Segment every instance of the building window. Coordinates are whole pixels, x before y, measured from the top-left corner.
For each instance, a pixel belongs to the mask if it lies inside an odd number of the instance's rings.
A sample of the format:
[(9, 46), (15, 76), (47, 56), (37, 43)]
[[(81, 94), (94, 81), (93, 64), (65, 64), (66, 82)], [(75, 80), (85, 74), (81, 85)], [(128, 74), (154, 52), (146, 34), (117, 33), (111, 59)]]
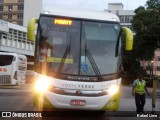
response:
[(122, 23), (131, 23), (131, 21), (133, 18), (133, 16), (119, 16), (121, 24)]
[(18, 2), (24, 2), (24, 0), (18, 0)]
[(157, 56), (158, 61), (160, 61), (160, 56)]
[(0, 14), (0, 19), (3, 19), (3, 14)]
[(13, 6), (11, 5), (10, 6), (9, 4), (8, 9), (10, 12), (13, 8)]
[(18, 10), (24, 10), (24, 5), (18, 5)]
[(129, 16), (129, 22), (131, 22), (133, 18), (133, 16)]
[(3, 11), (3, 6), (1, 5), (0, 7), (0, 11)]
[(160, 71), (160, 66), (157, 66), (157, 71)]
[(17, 19), (23, 19), (23, 14), (18, 14)]
[(3, 3), (3, 0), (0, 0), (0, 3)]
[(3, 11), (3, 6), (0, 6), (0, 11)]
[(12, 14), (8, 14), (8, 19), (12, 19)]
[(128, 18), (131, 16), (125, 16), (125, 23), (130, 23), (130, 19)]
[(126, 22), (125, 21), (125, 16), (119, 16), (121, 24), (122, 23)]

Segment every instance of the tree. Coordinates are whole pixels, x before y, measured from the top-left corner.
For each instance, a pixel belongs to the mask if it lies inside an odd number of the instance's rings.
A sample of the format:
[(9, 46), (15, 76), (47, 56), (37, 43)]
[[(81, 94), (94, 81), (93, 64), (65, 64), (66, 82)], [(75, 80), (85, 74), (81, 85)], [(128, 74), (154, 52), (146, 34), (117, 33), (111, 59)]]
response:
[(153, 59), (154, 55), (154, 51), (158, 48), (160, 48), (160, 0), (148, 0), (146, 3), (146, 7), (141, 6), (136, 9), (135, 12), (136, 15), (134, 16), (132, 21), (132, 25), (136, 34), (134, 37), (134, 42), (133, 51), (129, 52), (124, 52), (124, 68), (127, 74), (131, 80), (136, 78), (137, 73), (141, 73), (145, 72), (143, 70), (140, 66), (140, 61), (143, 60), (149, 61)]
[(147, 8), (145, 8), (141, 6), (135, 10), (136, 15), (133, 17), (132, 24), (136, 34), (135, 39), (135, 44), (134, 48), (136, 52), (137, 55), (135, 56), (140, 60), (150, 60), (153, 58), (155, 49), (160, 48), (160, 13), (160, 2), (157, 1), (159, 0), (149, 0), (145, 3), (147, 4)]

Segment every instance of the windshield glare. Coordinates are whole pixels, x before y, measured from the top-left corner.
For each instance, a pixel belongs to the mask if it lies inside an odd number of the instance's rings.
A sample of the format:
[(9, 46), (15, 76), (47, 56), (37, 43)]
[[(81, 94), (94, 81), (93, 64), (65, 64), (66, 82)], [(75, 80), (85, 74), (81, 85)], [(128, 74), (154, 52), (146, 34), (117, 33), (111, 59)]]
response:
[[(70, 20), (68, 23), (71, 23), (67, 25), (66, 24), (65, 20), (63, 20), (63, 24), (65, 23), (65, 25), (61, 25), (54, 22), (57, 18), (47, 17), (41, 17), (40, 20), (40, 26), (38, 30), (38, 45), (39, 43), (37, 54), (38, 57), (37, 60), (41, 65), (45, 61), (47, 66), (47, 71), (51, 72), (55, 72), (64, 74), (83, 75), (87, 75), (96, 76), (94, 65), (91, 63), (94, 61), (101, 74), (102, 75), (111, 74), (116, 72), (117, 73), (119, 69), (119, 64), (117, 64), (119, 61), (120, 55), (120, 53), (118, 57), (115, 57), (115, 48), (117, 43), (118, 35), (120, 31), (120, 25), (115, 23), (90, 22), (86, 21), (74, 20)], [(91, 61), (86, 53), (86, 50), (90, 50), (89, 51), (93, 59)], [(121, 46), (120, 44), (119, 48), (119, 50)], [(60, 20), (60, 18), (59, 17), (58, 20)]]

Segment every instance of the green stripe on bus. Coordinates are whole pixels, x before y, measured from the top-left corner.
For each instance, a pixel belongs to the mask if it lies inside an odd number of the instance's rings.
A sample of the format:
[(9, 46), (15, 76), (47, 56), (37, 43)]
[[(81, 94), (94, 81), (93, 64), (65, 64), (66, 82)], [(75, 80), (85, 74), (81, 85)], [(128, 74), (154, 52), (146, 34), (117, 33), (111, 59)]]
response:
[(101, 109), (102, 110), (112, 111), (116, 111), (118, 109), (120, 100), (120, 90), (118, 93), (111, 97), (111, 99), (107, 102), (108, 103), (104, 105)]
[[(54, 109), (55, 108), (52, 103), (48, 100), (46, 96), (43, 96), (37, 93), (34, 93), (33, 100), (34, 105), (38, 108), (41, 106), (43, 106), (43, 108), (47, 108)], [(42, 96), (41, 98), (39, 97)], [(40, 103), (41, 102), (43, 103)]]

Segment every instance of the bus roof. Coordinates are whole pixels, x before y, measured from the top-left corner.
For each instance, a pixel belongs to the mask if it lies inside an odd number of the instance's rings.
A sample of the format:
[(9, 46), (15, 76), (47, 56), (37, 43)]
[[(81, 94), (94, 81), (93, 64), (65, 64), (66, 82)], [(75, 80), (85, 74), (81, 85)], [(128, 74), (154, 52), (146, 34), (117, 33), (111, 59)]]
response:
[(26, 57), (26, 56), (21, 54), (15, 53), (4, 52), (0, 52), (0, 55), (8, 55), (19, 56)]
[(0, 52), (0, 55), (15, 55), (13, 56), (17, 55), (17, 53), (13, 53), (5, 52)]
[(49, 7), (45, 8), (44, 7), (44, 12), (42, 14), (54, 15), (68, 17), (78, 18), (89, 19), (96, 20), (111, 21), (115, 21), (120, 22), (118, 17), (115, 14), (111, 13), (108, 12), (104, 10), (105, 11), (101, 10), (103, 11), (99, 10), (82, 10), (78, 9), (80, 10), (76, 9), (66, 9), (54, 8), (56, 9)]

